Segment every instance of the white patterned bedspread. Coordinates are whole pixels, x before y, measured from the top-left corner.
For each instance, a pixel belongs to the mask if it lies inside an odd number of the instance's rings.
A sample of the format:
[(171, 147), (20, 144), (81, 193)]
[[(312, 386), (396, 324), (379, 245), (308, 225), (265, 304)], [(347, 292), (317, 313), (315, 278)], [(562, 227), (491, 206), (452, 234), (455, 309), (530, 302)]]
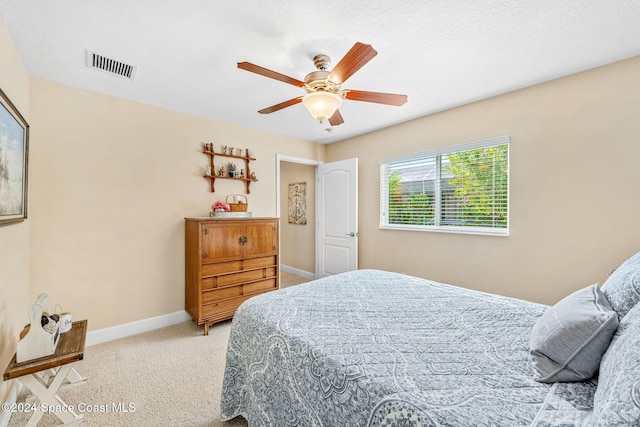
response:
[(456, 287), (399, 274), (374, 270), (360, 270), (325, 278), (251, 298), (239, 308), (233, 320), (227, 355), (221, 409), (223, 420), (243, 415), (251, 426), (519, 426), (588, 426), (596, 384), (590, 382), (552, 385), (535, 383), (528, 353), (530, 331), (535, 321), (547, 307), (543, 305)]

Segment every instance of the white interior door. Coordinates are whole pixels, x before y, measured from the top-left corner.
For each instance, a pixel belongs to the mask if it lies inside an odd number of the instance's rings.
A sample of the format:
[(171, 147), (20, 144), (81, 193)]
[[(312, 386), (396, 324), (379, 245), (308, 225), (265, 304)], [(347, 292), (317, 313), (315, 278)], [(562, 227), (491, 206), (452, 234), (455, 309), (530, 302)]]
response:
[(317, 248), (318, 264), (317, 273), (319, 277), (323, 277), (357, 269), (358, 251), (358, 205), (357, 158), (330, 163), (318, 165), (317, 208), (318, 223), (317, 232)]

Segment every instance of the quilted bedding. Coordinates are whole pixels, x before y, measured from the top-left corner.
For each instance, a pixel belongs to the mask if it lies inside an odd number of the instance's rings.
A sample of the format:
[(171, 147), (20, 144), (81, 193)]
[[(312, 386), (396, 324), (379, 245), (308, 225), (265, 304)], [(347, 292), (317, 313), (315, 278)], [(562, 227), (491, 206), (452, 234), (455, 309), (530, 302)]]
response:
[(360, 270), (325, 278), (252, 298), (239, 307), (233, 320), (228, 347), (221, 406), (223, 420), (242, 415), (253, 426), (476, 426), (589, 426), (596, 383), (588, 382), (550, 385), (535, 382), (528, 353), (530, 331), (535, 321), (546, 309), (544, 305), (470, 290), (399, 274), (374, 270)]

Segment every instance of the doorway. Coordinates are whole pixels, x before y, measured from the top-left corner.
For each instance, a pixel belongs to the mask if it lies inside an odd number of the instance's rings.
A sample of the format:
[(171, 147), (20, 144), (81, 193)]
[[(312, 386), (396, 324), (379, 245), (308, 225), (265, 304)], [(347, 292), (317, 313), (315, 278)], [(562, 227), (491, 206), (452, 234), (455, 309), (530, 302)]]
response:
[[(284, 156), (277, 154), (276, 186), (276, 213), (280, 220), (280, 258), (281, 270), (310, 280), (356, 269), (358, 268), (358, 190), (358, 159), (354, 158), (328, 163), (305, 159)], [(290, 217), (289, 206), (299, 208), (299, 200), (293, 202), (289, 192), (300, 188), (304, 184), (304, 201), (305, 221), (297, 220), (298, 210)]]
[[(316, 267), (317, 263), (316, 252), (316, 187), (317, 181), (316, 174), (317, 166), (322, 162), (286, 156), (277, 155), (277, 214), (280, 218), (280, 262), (282, 271), (311, 280), (317, 278)], [(290, 220), (289, 204), (297, 204)], [(290, 190), (295, 193), (291, 199)], [(300, 219), (301, 213), (305, 217)]]

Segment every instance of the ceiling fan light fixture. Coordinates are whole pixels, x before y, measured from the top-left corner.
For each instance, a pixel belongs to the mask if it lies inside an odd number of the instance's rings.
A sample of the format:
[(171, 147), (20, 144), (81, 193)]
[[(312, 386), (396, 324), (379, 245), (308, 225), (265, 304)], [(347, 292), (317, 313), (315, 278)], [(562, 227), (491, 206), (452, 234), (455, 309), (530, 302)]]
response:
[(308, 93), (258, 111), (261, 114), (269, 114), (297, 104), (302, 103), (313, 117), (321, 122), (327, 119), (333, 128), (344, 123), (340, 108), (343, 99), (365, 102), (399, 106), (407, 102), (407, 96), (399, 94), (355, 90), (351, 89), (342, 90), (342, 84), (377, 55), (377, 51), (367, 44), (356, 42), (331, 71), (329, 71), (330, 59), (327, 55), (316, 55), (313, 60), (317, 70), (307, 74), (303, 81), (288, 76), (248, 62), (238, 62), (238, 68), (251, 72), (304, 89)]
[(321, 122), (332, 117), (332, 116), (340, 107), (342, 103), (342, 97), (334, 93), (325, 91), (318, 91), (314, 92), (308, 93), (303, 97), (302, 102), (312, 116), (313, 117)]

